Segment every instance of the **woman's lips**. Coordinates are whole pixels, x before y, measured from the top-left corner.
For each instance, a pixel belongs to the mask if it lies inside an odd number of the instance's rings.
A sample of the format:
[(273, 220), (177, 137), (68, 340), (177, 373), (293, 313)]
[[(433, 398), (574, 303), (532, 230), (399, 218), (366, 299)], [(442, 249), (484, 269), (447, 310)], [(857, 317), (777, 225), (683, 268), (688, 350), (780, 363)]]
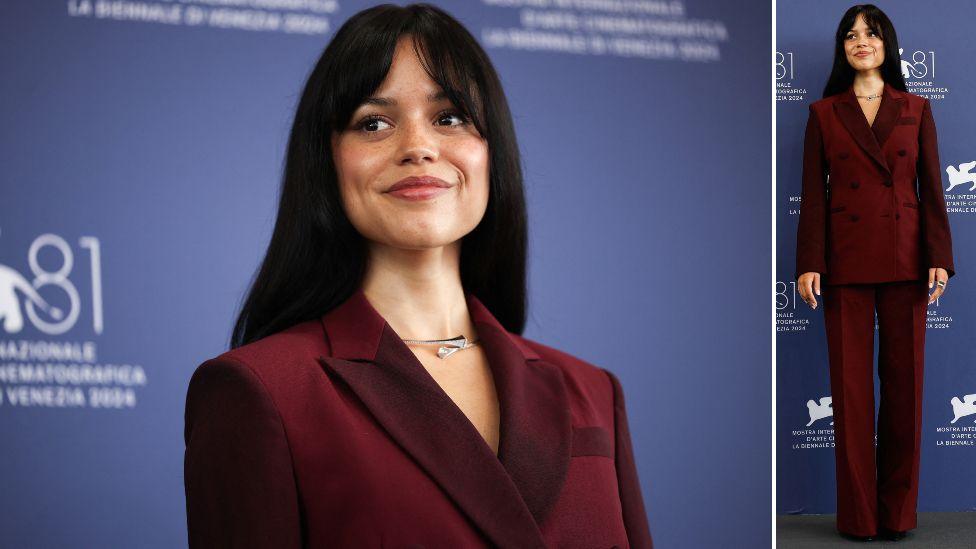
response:
[(873, 54), (871, 53), (873, 52), (866, 51), (862, 51), (855, 54), (856, 57), (866, 57)]
[(426, 200), (432, 198), (450, 190), (450, 188), (436, 185), (415, 185), (401, 188), (387, 193), (402, 199), (414, 201)]
[(412, 176), (404, 178), (397, 182), (388, 189), (386, 193), (403, 199), (415, 201), (426, 200), (434, 197), (450, 189), (452, 185), (441, 179), (430, 175), (424, 175), (420, 176)]

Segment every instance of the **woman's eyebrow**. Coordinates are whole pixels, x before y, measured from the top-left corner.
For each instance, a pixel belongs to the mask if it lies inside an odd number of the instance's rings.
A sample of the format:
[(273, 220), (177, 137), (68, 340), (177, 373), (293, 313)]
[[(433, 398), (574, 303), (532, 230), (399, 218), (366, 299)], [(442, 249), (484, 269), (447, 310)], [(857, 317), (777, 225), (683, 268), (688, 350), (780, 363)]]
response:
[[(395, 99), (378, 96), (370, 96), (363, 100), (362, 104), (367, 105), (390, 106), (396, 106), (398, 103)], [(447, 99), (447, 94), (443, 90), (438, 92), (427, 94), (427, 102), (435, 102)]]

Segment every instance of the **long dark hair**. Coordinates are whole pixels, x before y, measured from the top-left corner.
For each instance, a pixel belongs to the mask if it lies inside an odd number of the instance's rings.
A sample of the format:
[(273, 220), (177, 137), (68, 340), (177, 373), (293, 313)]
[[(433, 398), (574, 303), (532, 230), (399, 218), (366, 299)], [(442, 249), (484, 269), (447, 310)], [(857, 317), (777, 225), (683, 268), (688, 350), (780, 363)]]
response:
[(391, 66), (399, 36), (409, 34), (425, 70), (487, 141), (489, 152), (489, 200), (482, 221), (461, 240), (460, 275), (464, 290), (477, 296), (508, 331), (521, 334), (525, 325), (527, 224), (521, 162), (510, 111), (498, 75), (484, 50), (461, 24), (443, 10), (425, 3), (400, 6), (385, 4), (356, 13), (337, 31), (307, 78), (290, 133), (275, 226), (264, 259), (253, 280), (234, 327), (230, 344), (233, 349), (297, 324), (321, 316), (344, 301), (361, 286), (368, 259), (366, 241), (352, 225), (342, 207), (330, 141), (332, 133), (344, 129), (363, 100), (379, 88)]
[(823, 92), (823, 98), (846, 91), (853, 83), (855, 72), (847, 60), (844, 44), (846, 35), (854, 25), (858, 15), (863, 15), (866, 24), (878, 34), (883, 41), (885, 58), (880, 68), (881, 76), (885, 83), (901, 91), (907, 91), (901, 70), (899, 49), (895, 29), (887, 15), (877, 7), (871, 4), (861, 4), (849, 8), (842, 17), (835, 34), (835, 52), (832, 70)]

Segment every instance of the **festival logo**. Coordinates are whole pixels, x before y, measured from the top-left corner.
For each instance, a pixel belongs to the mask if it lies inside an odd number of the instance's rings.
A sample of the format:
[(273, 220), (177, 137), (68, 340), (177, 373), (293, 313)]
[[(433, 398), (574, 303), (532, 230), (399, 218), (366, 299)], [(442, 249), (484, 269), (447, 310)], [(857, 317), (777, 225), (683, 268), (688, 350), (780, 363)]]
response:
[[(22, 407), (131, 409), (137, 405), (137, 389), (147, 384), (146, 372), (141, 365), (118, 361), (104, 362), (100, 359), (99, 340), (104, 331), (102, 295), (101, 243), (95, 236), (79, 237), (77, 251), (61, 236), (48, 233), (34, 239), (27, 251), (27, 270), (16, 268), (17, 258), (0, 258), (0, 372), (0, 407)], [(86, 255), (88, 271), (84, 291), (80, 291), (74, 280), (76, 254), (79, 250)], [(83, 306), (91, 311), (90, 322), (80, 323)], [(28, 335), (28, 327), (41, 334), (40, 338)], [(5, 244), (4, 250), (16, 249)]]
[(950, 90), (936, 80), (936, 53), (932, 51), (926, 51), (918, 50), (907, 53), (904, 48), (899, 48), (901, 70), (906, 84), (907, 91), (934, 101), (945, 99)]
[(949, 177), (949, 186), (945, 192), (952, 192), (955, 187), (968, 184), (970, 185), (969, 191), (972, 192), (976, 191), (976, 174), (972, 173), (972, 169), (976, 166), (976, 161), (962, 163), (957, 166), (951, 165), (947, 167), (945, 171)]
[(15, 270), (0, 263), (0, 319), (3, 329), (9, 333), (16, 333), (22, 330), (24, 323), (17, 291), (21, 292), (27, 299), (27, 303), (33, 307), (38, 307), (58, 321), (63, 318), (63, 312), (59, 309), (48, 304), (25, 277)]
[(826, 448), (833, 448), (835, 444), (835, 435), (832, 418), (833, 418), (832, 395), (828, 395), (815, 399), (808, 399), (805, 404), (809, 421), (801, 428), (791, 430), (792, 440), (791, 448), (795, 450), (802, 450)]
[[(807, 401), (807, 406), (810, 419), (806, 426), (810, 426), (820, 419), (831, 418), (833, 417), (832, 401), (832, 396), (827, 396), (820, 398), (819, 403), (812, 399)], [(831, 421), (829, 425), (833, 425), (833, 421)]]
[[(954, 424), (960, 419), (970, 415), (976, 415), (976, 394), (970, 394), (962, 397), (962, 399), (955, 396), (949, 401), (952, 408), (953, 418), (950, 423)], [(972, 423), (976, 423), (976, 419), (974, 419)]]
[[(68, 243), (61, 237), (53, 234), (44, 234), (34, 240), (28, 252), (28, 264), (33, 276), (30, 280), (14, 268), (0, 263), (0, 317), (4, 331), (10, 334), (20, 333), (24, 326), (24, 311), (35, 329), (49, 335), (63, 334), (74, 327), (78, 319), (81, 307), (81, 299), (78, 290), (69, 278), (74, 267), (74, 254)], [(92, 280), (92, 311), (95, 316), (93, 320), (95, 333), (101, 333), (101, 312), (100, 247), (97, 238), (83, 237), (79, 242), (79, 246), (88, 250), (93, 274), (99, 275)], [(52, 270), (41, 266), (40, 255), (45, 248), (51, 248), (60, 255), (60, 267)], [(48, 299), (41, 296), (40, 290), (50, 288), (60, 293), (61, 300), (67, 300), (68, 312), (66, 316), (61, 308), (51, 305)], [(25, 296), (22, 303), (18, 295)], [(44, 316), (37, 313), (39, 308)]]
[(935, 446), (943, 448), (971, 448), (976, 447), (976, 411), (976, 392), (959, 396), (953, 396), (948, 399), (949, 409), (946, 414), (946, 422), (936, 428)]
[(778, 101), (804, 102), (808, 91), (803, 87), (796, 86), (794, 82), (795, 77), (794, 56), (794, 52), (789, 51), (783, 52), (777, 51), (775, 55), (776, 99)]
[(957, 164), (950, 164), (945, 169), (948, 179), (948, 186), (945, 190), (946, 209), (950, 215), (963, 214), (971, 214), (976, 212), (976, 174), (974, 170), (976, 166), (976, 160)]
[[(774, 289), (774, 298), (776, 306), (776, 332), (781, 333), (794, 333), (805, 332), (810, 326), (810, 316), (814, 311), (807, 306), (800, 298), (796, 281), (792, 280), (788, 282), (776, 281)], [(797, 311), (797, 304), (802, 304), (802, 309)], [(821, 296), (816, 296), (818, 300), (822, 302)]]

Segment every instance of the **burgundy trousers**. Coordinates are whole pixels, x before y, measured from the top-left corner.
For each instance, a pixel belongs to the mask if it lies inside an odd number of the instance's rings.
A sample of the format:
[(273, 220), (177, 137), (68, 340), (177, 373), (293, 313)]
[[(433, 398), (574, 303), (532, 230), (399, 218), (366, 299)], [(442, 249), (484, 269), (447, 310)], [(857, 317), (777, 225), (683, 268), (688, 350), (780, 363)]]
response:
[[(928, 295), (927, 280), (901, 282), (826, 286), (822, 290), (828, 348), (834, 421), (837, 492), (837, 529), (844, 533), (860, 536), (875, 536), (880, 528), (903, 531), (915, 528), (919, 472), (925, 327)], [(875, 444), (874, 340), (875, 310), (878, 316), (880, 400), (877, 427), (877, 448)]]

